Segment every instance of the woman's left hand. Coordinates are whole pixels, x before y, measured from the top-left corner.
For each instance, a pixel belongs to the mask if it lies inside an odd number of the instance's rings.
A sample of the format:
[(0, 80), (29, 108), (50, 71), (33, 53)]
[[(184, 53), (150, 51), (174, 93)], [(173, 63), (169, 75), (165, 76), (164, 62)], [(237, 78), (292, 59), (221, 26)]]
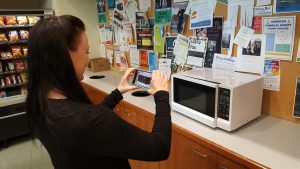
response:
[(139, 87), (131, 85), (130, 86), (129, 81), (128, 83), (130, 77), (133, 77), (134, 73), (136, 70), (136, 68), (128, 68), (125, 73), (121, 79), (121, 80), (118, 87), (116, 88), (123, 94), (131, 90), (137, 89)]

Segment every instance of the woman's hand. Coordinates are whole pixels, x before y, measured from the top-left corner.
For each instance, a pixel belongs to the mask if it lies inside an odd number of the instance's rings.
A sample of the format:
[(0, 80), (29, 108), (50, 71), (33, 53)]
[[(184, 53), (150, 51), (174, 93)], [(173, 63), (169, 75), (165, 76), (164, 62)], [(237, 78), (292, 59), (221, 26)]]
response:
[(158, 70), (154, 70), (152, 73), (151, 85), (149, 90), (148, 91), (149, 94), (153, 95), (158, 91), (163, 90), (168, 92), (168, 77), (162, 73), (162, 72)]
[(136, 70), (136, 68), (128, 68), (125, 73), (121, 79), (121, 80), (117, 88), (122, 94), (123, 94), (131, 90), (137, 89), (139, 87), (131, 85), (130, 86), (129, 81), (128, 83), (130, 77), (133, 77), (134, 73)]

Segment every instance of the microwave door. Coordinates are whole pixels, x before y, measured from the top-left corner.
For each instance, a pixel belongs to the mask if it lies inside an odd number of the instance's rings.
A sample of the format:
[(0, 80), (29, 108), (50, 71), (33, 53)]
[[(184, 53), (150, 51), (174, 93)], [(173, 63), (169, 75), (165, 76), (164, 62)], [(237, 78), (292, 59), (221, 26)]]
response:
[(188, 77), (182, 77), (178, 78), (173, 76), (172, 87), (172, 109), (193, 119), (203, 123), (212, 127), (216, 127), (216, 119), (218, 92), (218, 84), (201, 80)]

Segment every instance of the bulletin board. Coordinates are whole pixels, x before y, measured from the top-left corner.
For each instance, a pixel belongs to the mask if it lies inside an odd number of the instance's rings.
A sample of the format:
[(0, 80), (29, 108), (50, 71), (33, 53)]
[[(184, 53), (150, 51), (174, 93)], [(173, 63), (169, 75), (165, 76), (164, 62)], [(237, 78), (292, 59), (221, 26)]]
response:
[[(300, 11), (299, 13), (295, 13), (275, 14), (274, 12), (273, 16), (296, 16), (296, 24), (294, 41), (293, 56), (293, 61), (281, 61), (280, 66), (280, 91), (276, 91), (264, 90), (263, 97), (262, 109), (262, 113), (273, 116), (300, 124), (300, 120), (292, 116), (294, 104), (296, 83), (296, 77), (300, 75), (300, 63), (297, 63), (296, 60), (298, 45), (300, 34)], [(213, 16), (222, 16), (223, 20), (227, 20), (227, 5), (218, 2)], [(187, 21), (185, 23), (184, 35), (189, 36), (193, 35), (193, 31), (189, 29), (189, 17), (187, 17)], [(154, 0), (152, 0), (151, 10), (148, 10), (147, 13), (148, 18), (154, 18)], [(233, 48), (232, 56), (237, 56), (237, 45), (234, 45)], [(235, 33), (236, 35), (240, 27), (239, 19), (240, 17), (240, 13), (238, 16), (238, 22)], [(130, 58), (127, 52), (126, 57), (128, 58), (128, 62), (130, 62)], [(167, 33), (170, 29), (170, 26), (167, 24)], [(108, 17), (108, 10), (106, 5), (106, 11)], [(124, 4), (126, 4), (128, 0), (124, 0)], [(255, 34), (259, 34), (262, 32), (255, 32)], [(223, 54), (226, 54), (225, 51), (222, 51)], [(139, 4), (138, 0), (137, 0), (137, 4)], [(273, 17), (271, 16), (265, 16), (268, 17)]]

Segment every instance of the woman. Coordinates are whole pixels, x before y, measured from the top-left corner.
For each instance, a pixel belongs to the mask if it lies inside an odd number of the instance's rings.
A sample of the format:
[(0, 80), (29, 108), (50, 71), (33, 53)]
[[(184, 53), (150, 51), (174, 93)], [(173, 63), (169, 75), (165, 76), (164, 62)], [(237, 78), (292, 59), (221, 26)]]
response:
[(82, 21), (74, 16), (64, 15), (65, 16), (52, 17), (43, 19), (36, 24), (31, 30), (28, 55), (28, 86), (27, 109), (30, 128), (34, 137), (39, 138), (49, 153), (53, 164), (56, 169), (72, 169), (79, 168), (96, 169), (110, 168), (108, 169), (121, 168), (131, 168), (127, 159), (132, 159), (150, 161), (157, 161), (167, 159), (170, 151), (171, 133), (171, 122), (167, 78), (159, 71), (154, 71), (149, 92), (154, 95), (156, 107), (155, 123), (151, 133), (139, 129), (121, 119), (112, 111), (115, 106), (123, 98), (122, 94), (137, 88), (128, 84), (128, 79), (134, 73), (135, 69), (128, 69), (122, 78), (119, 86), (98, 105), (92, 105), (80, 83), (83, 78), (84, 70), (88, 63), (88, 53), (89, 47), (84, 25)]

